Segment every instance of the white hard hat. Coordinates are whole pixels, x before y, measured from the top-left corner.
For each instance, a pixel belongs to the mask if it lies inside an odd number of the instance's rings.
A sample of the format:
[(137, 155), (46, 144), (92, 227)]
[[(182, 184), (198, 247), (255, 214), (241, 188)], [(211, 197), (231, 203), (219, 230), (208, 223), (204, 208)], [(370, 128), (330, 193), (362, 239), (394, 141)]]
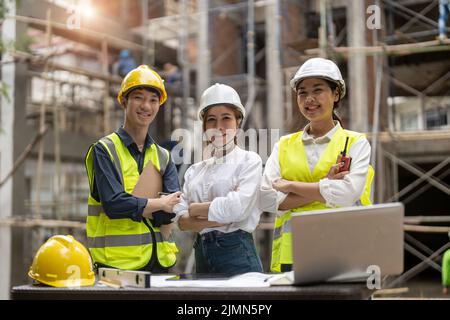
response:
[(312, 58), (308, 60), (299, 68), (294, 77), (290, 82), (290, 84), (293, 90), (296, 90), (297, 86), (299, 82), (306, 78), (314, 77), (323, 78), (331, 81), (337, 84), (339, 88), (340, 92), (340, 99), (344, 98), (346, 91), (346, 86), (340, 71), (337, 65), (332, 61), (327, 59), (321, 58)]
[(211, 107), (210, 106), (222, 104), (234, 106), (242, 115), (242, 119), (245, 118), (245, 109), (242, 104), (239, 96), (237, 92), (231, 87), (227, 85), (216, 83), (208, 88), (204, 91), (201, 97), (200, 103), (200, 107), (198, 111), (198, 118), (203, 122), (203, 117), (207, 108)]

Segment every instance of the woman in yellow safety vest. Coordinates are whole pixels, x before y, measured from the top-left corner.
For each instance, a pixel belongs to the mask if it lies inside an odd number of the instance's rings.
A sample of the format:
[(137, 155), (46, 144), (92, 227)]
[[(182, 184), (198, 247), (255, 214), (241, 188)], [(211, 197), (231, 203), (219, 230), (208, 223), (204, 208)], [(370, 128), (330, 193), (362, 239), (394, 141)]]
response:
[[(283, 137), (275, 145), (265, 167), (261, 189), (261, 210), (276, 213), (272, 251), (271, 271), (283, 272), (292, 270), (292, 252), (291, 217), (292, 213), (338, 207), (351, 206), (356, 204), (365, 205), (371, 204), (370, 195), (370, 188), (374, 173), (372, 168), (369, 164), (371, 149), (368, 141), (363, 134), (343, 129), (341, 122), (335, 111), (346, 90), (345, 83), (337, 66), (333, 61), (321, 58), (312, 58), (305, 62), (299, 69), (290, 83), (292, 88), (296, 93), (299, 110), (309, 122), (303, 130)], [(350, 169), (341, 154), (346, 145), (346, 156), (351, 158)]]

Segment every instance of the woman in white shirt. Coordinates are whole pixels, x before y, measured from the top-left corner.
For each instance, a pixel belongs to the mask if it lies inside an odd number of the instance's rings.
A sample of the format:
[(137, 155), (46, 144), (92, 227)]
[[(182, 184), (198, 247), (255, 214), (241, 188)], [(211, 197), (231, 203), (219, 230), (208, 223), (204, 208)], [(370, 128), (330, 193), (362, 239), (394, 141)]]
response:
[[(275, 145), (265, 167), (261, 189), (260, 208), (264, 211), (276, 213), (272, 252), (271, 270), (275, 272), (283, 272), (292, 270), (292, 240), (290, 219), (292, 213), (360, 204), (365, 205), (371, 204), (370, 197), (370, 187), (374, 172), (369, 164), (371, 148), (363, 134), (343, 129), (339, 118), (334, 111), (345, 94), (345, 83), (336, 64), (330, 60), (319, 58), (312, 58), (305, 62), (299, 69), (291, 81), (291, 87), (297, 92), (297, 102), (300, 112), (310, 121), (303, 130), (283, 137)], [(351, 158), (351, 163), (343, 163), (345, 159), (341, 154), (346, 145), (346, 156)]]
[(252, 233), (255, 229), (259, 221), (261, 212), (258, 208), (258, 195), (260, 187), (262, 172), (262, 162), (260, 156), (253, 152), (245, 151), (236, 145), (236, 137), (237, 131), (245, 115), (245, 110), (236, 91), (227, 85), (215, 84), (203, 92), (198, 116), (203, 123), (203, 128), (212, 156), (207, 159), (193, 165), (186, 171), (183, 192), (180, 203), (174, 207), (180, 229), (198, 232), (194, 245), (196, 262), (196, 272), (234, 275), (249, 272), (262, 272), (262, 265), (253, 240)]

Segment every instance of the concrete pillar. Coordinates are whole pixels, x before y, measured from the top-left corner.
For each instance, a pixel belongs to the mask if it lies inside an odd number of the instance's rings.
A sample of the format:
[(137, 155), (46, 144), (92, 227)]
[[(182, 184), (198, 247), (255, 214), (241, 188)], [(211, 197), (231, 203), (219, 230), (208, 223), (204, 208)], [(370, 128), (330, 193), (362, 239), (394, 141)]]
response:
[(280, 17), (279, 8), (280, 4), (278, 0), (275, 0), (268, 3), (265, 8), (266, 24), (266, 78), (267, 84), (266, 88), (267, 96), (267, 113), (268, 129), (283, 129), (284, 125), (284, 111), (282, 87), (283, 80), (281, 68), (280, 53)]
[[(349, 94), (350, 116), (349, 129), (361, 132), (367, 132), (368, 128), (367, 105), (368, 105), (367, 78), (367, 73), (366, 58), (364, 54), (350, 54), (348, 64), (348, 80)], [(366, 34), (365, 6), (365, 2), (348, 0), (347, 5), (347, 15), (348, 47), (362, 47), (366, 45), (365, 32)]]
[(199, 0), (198, 6), (199, 22), (198, 46), (197, 65), (197, 101), (199, 101), (202, 93), (210, 84), (210, 59), (209, 36), (209, 15), (208, 11), (209, 7), (209, 4), (207, 0)]
[[(0, 123), (2, 131), (0, 135), (0, 145), (2, 146), (0, 150), (0, 179), (2, 180), (9, 172), (13, 166), (13, 152), (14, 122), (15, 70), (15, 63), (2, 64), (1, 71), (1, 78), (8, 91), (9, 99), (3, 96), (1, 97), (0, 116)], [(9, 299), (11, 266), (11, 228), (7, 226), (0, 226), (0, 299)], [(0, 189), (0, 218), (4, 218), (12, 216), (12, 203), (13, 187), (12, 178)], [(9, 43), (15, 41), (16, 37), (16, 21), (12, 19), (7, 19), (3, 22), (2, 29), (2, 39), (3, 43)], [(5, 5), (10, 15), (16, 15), (16, 5), (14, 0), (6, 0)], [(13, 59), (6, 51), (1, 60), (6, 61)]]

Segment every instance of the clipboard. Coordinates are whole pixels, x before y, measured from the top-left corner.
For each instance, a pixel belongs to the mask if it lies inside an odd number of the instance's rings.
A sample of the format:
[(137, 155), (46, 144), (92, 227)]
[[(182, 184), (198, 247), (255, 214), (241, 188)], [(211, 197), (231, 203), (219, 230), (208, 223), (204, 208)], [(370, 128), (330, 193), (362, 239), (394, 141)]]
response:
[[(132, 195), (138, 197), (150, 199), (158, 198), (160, 197), (158, 193), (162, 191), (162, 176), (156, 168), (151, 161), (148, 161), (141, 174), (138, 181), (133, 190)], [(172, 223), (167, 225), (163, 225), (159, 228), (164, 239), (164, 240), (168, 240), (170, 238), (174, 223)]]

